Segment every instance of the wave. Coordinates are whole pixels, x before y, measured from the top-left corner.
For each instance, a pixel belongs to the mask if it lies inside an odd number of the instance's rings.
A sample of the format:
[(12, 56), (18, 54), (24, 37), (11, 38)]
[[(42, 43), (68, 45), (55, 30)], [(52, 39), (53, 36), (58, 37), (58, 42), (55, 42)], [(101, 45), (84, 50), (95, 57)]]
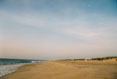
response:
[(8, 74), (16, 71), (18, 67), (22, 66), (23, 65), (25, 64), (15, 64), (13, 65), (0, 65), (0, 77), (1, 77)]
[(8, 74), (16, 71), (18, 67), (19, 67), (25, 64), (30, 63), (40, 62), (44, 60), (32, 60), (18, 59), (0, 59), (0, 77), (1, 77)]

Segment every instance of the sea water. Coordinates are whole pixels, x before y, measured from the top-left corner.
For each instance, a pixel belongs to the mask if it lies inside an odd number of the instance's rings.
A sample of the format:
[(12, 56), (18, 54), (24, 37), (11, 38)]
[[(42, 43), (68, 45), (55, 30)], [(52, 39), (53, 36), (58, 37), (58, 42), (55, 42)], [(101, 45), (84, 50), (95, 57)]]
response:
[(0, 77), (1, 77), (8, 74), (16, 71), (18, 67), (22, 66), (23, 65), (25, 64), (15, 64), (13, 65), (0, 65)]
[[(18, 67), (19, 67), (25, 64), (30, 63), (36, 62), (36, 60), (31, 60), (17, 59), (0, 59), (0, 77), (1, 77), (8, 74), (16, 71)], [(38, 60), (37, 62), (39, 62)]]

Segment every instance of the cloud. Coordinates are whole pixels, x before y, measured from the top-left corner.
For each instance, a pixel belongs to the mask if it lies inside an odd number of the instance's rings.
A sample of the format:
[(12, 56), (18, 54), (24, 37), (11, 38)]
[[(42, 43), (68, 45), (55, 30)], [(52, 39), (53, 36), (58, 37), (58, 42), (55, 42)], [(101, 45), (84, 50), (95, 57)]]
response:
[[(56, 12), (52, 10), (49, 8), (46, 14), (46, 11), (36, 10), (32, 10), (32, 8), (29, 12), (26, 8), (26, 11), (22, 10), (18, 10), (18, 11), (12, 9), (11, 11), (9, 10), (0, 10), (0, 32), (2, 31), (1, 35), (0, 33), (0, 38), (2, 38), (2, 42), (1, 40), (0, 43), (3, 45), (0, 47), (3, 52), (4, 53), (0, 53), (3, 57), (7, 57), (28, 58), (32, 58), (39, 59), (37, 58), (48, 59), (71, 58), (77, 57), (75, 58), (82, 57), (82, 58), (89, 57), (99, 56), (112, 55), (117, 55), (116, 53), (117, 49), (116, 50), (117, 40), (117, 34), (116, 36), (117, 30), (117, 22), (116, 24), (117, 19), (115, 17), (109, 16), (106, 15), (100, 12), (99, 13), (93, 12), (95, 13), (87, 12), (83, 9), (77, 8), (73, 9), (73, 7), (69, 7), (68, 9), (66, 5), (64, 8), (60, 8), (60, 10)], [(22, 3), (27, 6), (31, 4), (26, 2), (28, 1)], [(21, 11), (23, 12), (18, 12)]]

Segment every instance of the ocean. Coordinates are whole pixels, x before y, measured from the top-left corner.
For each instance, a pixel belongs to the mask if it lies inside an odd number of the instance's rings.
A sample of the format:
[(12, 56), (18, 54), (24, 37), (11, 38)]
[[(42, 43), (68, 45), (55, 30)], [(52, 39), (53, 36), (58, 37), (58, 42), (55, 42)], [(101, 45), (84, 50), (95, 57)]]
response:
[(0, 77), (1, 77), (8, 74), (16, 71), (18, 67), (19, 67), (25, 64), (30, 63), (38, 62), (42, 62), (44, 60), (34, 60), (20, 59), (8, 59), (0, 58)]

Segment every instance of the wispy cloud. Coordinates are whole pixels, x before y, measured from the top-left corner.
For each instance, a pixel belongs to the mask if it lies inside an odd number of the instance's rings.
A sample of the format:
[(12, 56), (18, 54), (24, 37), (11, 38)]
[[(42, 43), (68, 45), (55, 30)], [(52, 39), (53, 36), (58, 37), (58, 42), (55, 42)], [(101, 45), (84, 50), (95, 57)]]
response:
[[(0, 42), (2, 46), (0, 48), (4, 49), (2, 55), (5, 57), (31, 58), (31, 57), (49, 59), (47, 58), (54, 59), (68, 57), (68, 58), (81, 57), (89, 57), (98, 56), (113, 55), (117, 55), (116, 53), (117, 37), (116, 32), (117, 34), (117, 25), (116, 21), (117, 21), (115, 12), (115, 4), (112, 5), (109, 0), (106, 2), (104, 1), (100, 2), (100, 1), (96, 3), (95, 0), (91, 2), (77, 1), (75, 3), (71, 0), (68, 1), (64, 0), (50, 2), (49, 0), (40, 0), (36, 2), (37, 1), (28, 0), (14, 1), (16, 0), (11, 0), (4, 3), (0, 6)], [(20, 4), (18, 5), (13, 4), (13, 2), (17, 4)], [(19, 51), (20, 53), (22, 55), (19, 55)]]

